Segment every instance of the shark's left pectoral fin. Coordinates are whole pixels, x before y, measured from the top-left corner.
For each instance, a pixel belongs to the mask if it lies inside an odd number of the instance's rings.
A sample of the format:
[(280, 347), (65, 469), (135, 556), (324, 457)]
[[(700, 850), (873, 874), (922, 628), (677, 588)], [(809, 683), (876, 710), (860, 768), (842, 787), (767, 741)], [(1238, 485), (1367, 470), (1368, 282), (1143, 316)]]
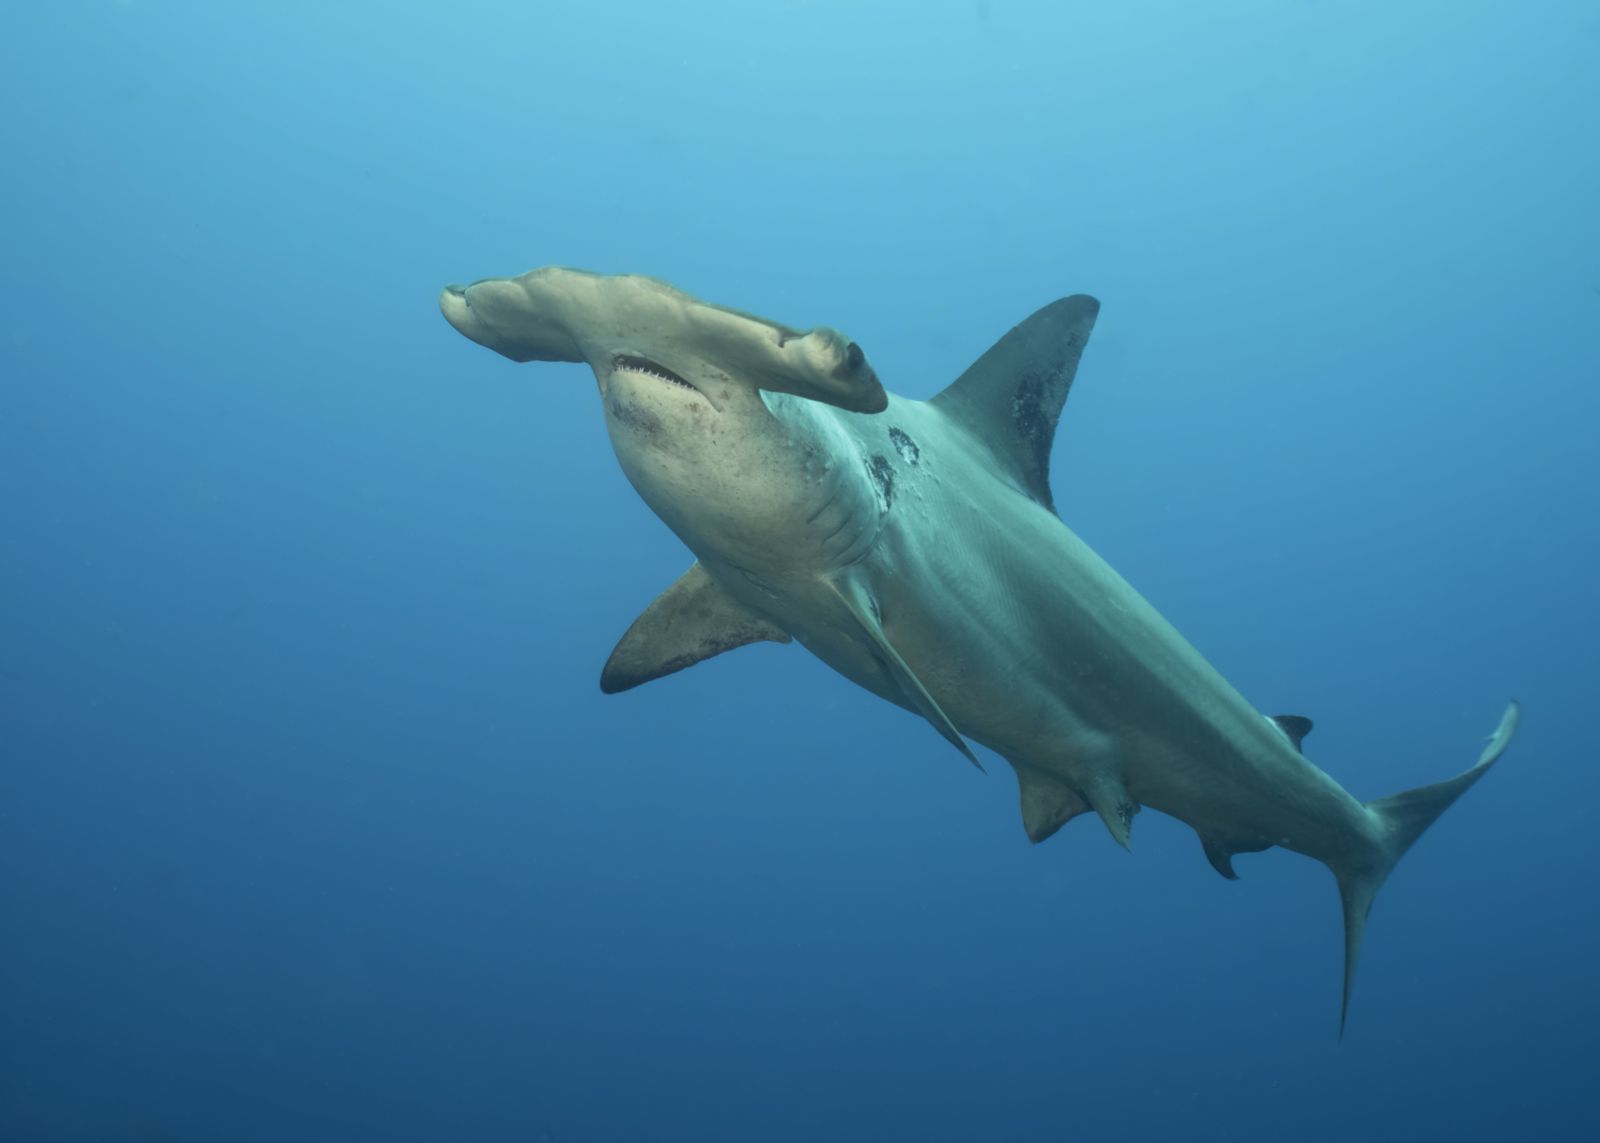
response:
[(887, 638), (876, 608), (865, 589), (848, 580), (831, 582), (832, 587), (857, 633), (880, 666), (895, 681), (907, 703), (924, 716), (939, 732), (980, 770), (984, 768), (963, 737), (915, 673)]
[(616, 693), (681, 670), (729, 650), (759, 641), (790, 642), (791, 636), (726, 593), (697, 561), (640, 616), (621, 638), (602, 671), (600, 686), (605, 693)]

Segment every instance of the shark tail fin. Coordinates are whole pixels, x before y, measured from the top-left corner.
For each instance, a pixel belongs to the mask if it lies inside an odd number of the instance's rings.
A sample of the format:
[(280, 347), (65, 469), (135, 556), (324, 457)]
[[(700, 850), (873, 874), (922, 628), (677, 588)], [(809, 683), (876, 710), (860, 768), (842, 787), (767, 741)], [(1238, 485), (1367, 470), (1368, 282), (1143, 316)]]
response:
[(1333, 866), (1342, 901), (1344, 925), (1344, 968), (1340, 1026), (1341, 1039), (1345, 1028), (1349, 1001), (1367, 917), (1378, 891), (1403, 856), (1420, 837), (1463, 793), (1478, 781), (1499, 758), (1510, 741), (1520, 718), (1520, 705), (1512, 701), (1474, 766), (1453, 778), (1372, 801), (1366, 807), (1377, 819), (1379, 847), (1362, 862), (1343, 867)]

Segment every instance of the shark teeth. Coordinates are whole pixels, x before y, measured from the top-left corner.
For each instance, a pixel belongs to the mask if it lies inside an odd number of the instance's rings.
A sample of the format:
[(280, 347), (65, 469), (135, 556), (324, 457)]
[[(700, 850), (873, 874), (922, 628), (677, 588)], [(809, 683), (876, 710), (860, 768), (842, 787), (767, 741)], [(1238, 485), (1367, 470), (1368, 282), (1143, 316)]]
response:
[(624, 371), (646, 375), (661, 381), (687, 389), (694, 392), (698, 392), (693, 385), (661, 365), (643, 358), (625, 355), (619, 355), (613, 359), (612, 368), (614, 372)]

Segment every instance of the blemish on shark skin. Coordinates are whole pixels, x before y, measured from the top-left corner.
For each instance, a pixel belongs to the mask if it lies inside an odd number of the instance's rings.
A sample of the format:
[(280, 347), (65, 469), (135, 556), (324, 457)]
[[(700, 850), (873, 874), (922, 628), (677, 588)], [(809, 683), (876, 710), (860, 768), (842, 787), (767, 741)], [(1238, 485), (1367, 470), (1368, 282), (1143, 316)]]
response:
[(610, 404), (610, 410), (616, 422), (642, 434), (651, 435), (661, 432), (662, 423), (656, 415), (634, 404), (613, 400)]
[(886, 508), (893, 504), (895, 474), (891, 463), (882, 454), (874, 454), (867, 464), (869, 474), (879, 490)]
[(1048, 472), (1049, 456), (1057, 421), (1044, 407), (1045, 380), (1039, 373), (1028, 373), (1018, 380), (1012, 402), (1012, 417), (1018, 439), (1026, 445), (1026, 453), (1036, 475)]
[(921, 450), (910, 436), (898, 427), (891, 426), (888, 431), (890, 439), (902, 459), (910, 465), (917, 465), (920, 461)]

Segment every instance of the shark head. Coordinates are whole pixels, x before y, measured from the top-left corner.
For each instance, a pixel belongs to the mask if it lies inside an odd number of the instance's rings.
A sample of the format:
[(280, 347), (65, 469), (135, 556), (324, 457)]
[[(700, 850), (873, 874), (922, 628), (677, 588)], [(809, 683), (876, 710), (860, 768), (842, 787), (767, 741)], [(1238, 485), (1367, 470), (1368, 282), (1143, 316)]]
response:
[(444, 317), (463, 335), (513, 360), (587, 362), (606, 394), (617, 377), (625, 388), (632, 378), (648, 377), (696, 393), (717, 412), (758, 390), (786, 393), (856, 412), (873, 413), (886, 409), (888, 398), (858, 345), (828, 327), (804, 332), (739, 311), (702, 302), (664, 282), (638, 275), (609, 276), (550, 266), (512, 278), (485, 279), (468, 286), (448, 286), (439, 299)]
[[(547, 267), (513, 278), (490, 279), (444, 289), (439, 302), (445, 318), (462, 334), (514, 361), (586, 362), (596, 378), (612, 443), (625, 474), (647, 503), (704, 559), (714, 550), (750, 569), (766, 560), (792, 564), (798, 551), (829, 563), (858, 530), (836, 529), (819, 550), (807, 548), (808, 532), (833, 523), (826, 506), (840, 500), (840, 474), (832, 460), (829, 408), (872, 414), (886, 409), (888, 397), (859, 346), (835, 330), (821, 327), (804, 332), (736, 310), (708, 304), (653, 278)], [(843, 500), (864, 522), (871, 481), (854, 472)]]

